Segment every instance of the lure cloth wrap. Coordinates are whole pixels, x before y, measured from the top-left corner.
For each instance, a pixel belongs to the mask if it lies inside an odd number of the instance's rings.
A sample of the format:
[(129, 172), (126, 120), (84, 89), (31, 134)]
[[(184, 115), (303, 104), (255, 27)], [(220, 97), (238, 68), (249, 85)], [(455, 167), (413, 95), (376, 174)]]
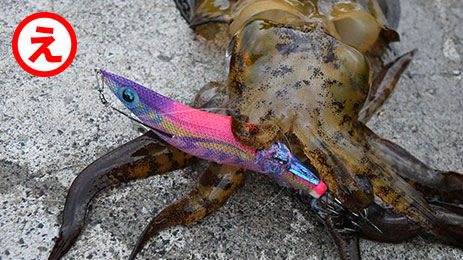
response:
[(200, 158), (222, 164), (235, 166), (267, 174), (277, 178), (281, 181), (289, 184), (298, 189), (307, 190), (313, 197), (320, 197), (327, 188), (322, 181), (291, 154), (288, 148), (283, 144), (278, 142), (270, 148), (258, 151), (242, 144), (235, 138), (231, 130), (232, 117), (207, 112), (195, 109), (174, 101), (123, 77), (101, 70), (100, 71), (104, 82), (121, 101), (128, 108), (137, 116), (139, 120), (148, 126), (166, 142), (185, 152)]

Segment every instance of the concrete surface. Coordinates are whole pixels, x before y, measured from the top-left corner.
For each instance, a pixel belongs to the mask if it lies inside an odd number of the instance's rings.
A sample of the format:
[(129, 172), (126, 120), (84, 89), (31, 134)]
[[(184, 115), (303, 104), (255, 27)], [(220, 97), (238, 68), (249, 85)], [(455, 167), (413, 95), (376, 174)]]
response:
[[(180, 17), (172, 1), (41, 1), (13, 2), (1, 0), (0, 11), (0, 202), (0, 259), (46, 259), (58, 230), (67, 189), (78, 172), (98, 157), (139, 135), (128, 120), (110, 111), (99, 102), (95, 88), (95, 78), (92, 68), (97, 66), (135, 80), (181, 102), (189, 103), (196, 91), (208, 81), (225, 79), (227, 68), (224, 55), (226, 34), (222, 32), (212, 41), (196, 36)], [(401, 80), (393, 97), (375, 119), (369, 125), (380, 134), (400, 144), (421, 159), (438, 168), (463, 172), (463, 90), (462, 86), (463, 32), (463, 2), (459, 0), (439, 1), (402, 0), (403, 12), (399, 30), (403, 41), (392, 48), (398, 54), (417, 47), (420, 51), (407, 73)], [(292, 192), (282, 189), (272, 181), (258, 174), (250, 174), (245, 183), (223, 207), (200, 224), (187, 228), (178, 227), (165, 231), (145, 248), (138, 259), (338, 259), (338, 253), (329, 235)], [(202, 165), (154, 178), (103, 191), (93, 202), (89, 213), (87, 226), (65, 259), (126, 259), (147, 222), (165, 206), (187, 194), (199, 176)], [(63, 16), (72, 24), (77, 35), (78, 49), (74, 63), (64, 72), (52, 78), (38, 78), (23, 71), (14, 60), (11, 49), (13, 31), (22, 19), (37, 11), (51, 11)], [(395, 245), (361, 241), (363, 259), (463, 259), (463, 251), (418, 238), (408, 242)]]

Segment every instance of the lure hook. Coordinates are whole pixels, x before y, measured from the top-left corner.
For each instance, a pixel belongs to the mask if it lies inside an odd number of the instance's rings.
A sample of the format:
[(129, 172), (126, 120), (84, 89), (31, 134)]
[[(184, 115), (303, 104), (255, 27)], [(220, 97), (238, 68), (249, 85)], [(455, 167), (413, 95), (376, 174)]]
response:
[[(104, 78), (101, 72), (101, 69), (97, 67), (94, 70), (96, 74), (95, 73), (97, 84), (97, 89), (99, 93), (99, 98), (103, 105), (104, 105), (107, 107), (111, 106), (110, 105), (103, 93), (104, 89)], [(100, 82), (101, 79), (101, 84)]]

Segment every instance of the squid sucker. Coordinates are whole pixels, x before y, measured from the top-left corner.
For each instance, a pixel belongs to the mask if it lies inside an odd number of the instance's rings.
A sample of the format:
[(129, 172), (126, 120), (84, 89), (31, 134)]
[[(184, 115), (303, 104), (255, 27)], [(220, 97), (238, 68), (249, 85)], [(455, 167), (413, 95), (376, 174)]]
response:
[(129, 258), (134, 259), (150, 238), (169, 227), (197, 223), (222, 206), (240, 183), (248, 170), (263, 173), (300, 193), (306, 200), (308, 208), (318, 215), (333, 238), (343, 259), (360, 260), (359, 237), (377, 241), (397, 243), (421, 235), (433, 236), (443, 243), (463, 249), (463, 174), (432, 169), (395, 143), (380, 137), (367, 127), (366, 123), (390, 97), (400, 77), (415, 56), (415, 49), (386, 64), (382, 61), (390, 43), (400, 41), (396, 30), (400, 16), (400, 0), (317, 1), (313, 0), (174, 0), (181, 15), (193, 29), (213, 21), (229, 24), (230, 42), (227, 53), (230, 57), (229, 74), (227, 80), (208, 83), (199, 91), (192, 107), (178, 103), (124, 77), (102, 70), (97, 70), (99, 78), (138, 120), (149, 128), (148, 132), (99, 158), (80, 173), (69, 189), (58, 239), (48, 259), (60, 259), (72, 247), (84, 225), (88, 204), (97, 193), (107, 187), (166, 173), (189, 166), (198, 160), (208, 160), (209, 165), (201, 176), (198, 183), (187, 196), (163, 209), (145, 228)]

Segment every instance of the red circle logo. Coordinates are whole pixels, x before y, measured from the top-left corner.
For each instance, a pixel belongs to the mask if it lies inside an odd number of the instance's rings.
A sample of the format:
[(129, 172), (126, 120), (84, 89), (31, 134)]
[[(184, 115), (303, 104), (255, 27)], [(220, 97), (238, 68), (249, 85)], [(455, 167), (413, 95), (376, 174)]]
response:
[(77, 48), (77, 42), (75, 33), (71, 25), (63, 18), (57, 14), (46, 12), (41, 12), (30, 15), (21, 22), (15, 30), (12, 42), (13, 53), (16, 60), (21, 67), (27, 72), (33, 75), (41, 77), (48, 77), (56, 75), (65, 70), (72, 62), (75, 56)]

